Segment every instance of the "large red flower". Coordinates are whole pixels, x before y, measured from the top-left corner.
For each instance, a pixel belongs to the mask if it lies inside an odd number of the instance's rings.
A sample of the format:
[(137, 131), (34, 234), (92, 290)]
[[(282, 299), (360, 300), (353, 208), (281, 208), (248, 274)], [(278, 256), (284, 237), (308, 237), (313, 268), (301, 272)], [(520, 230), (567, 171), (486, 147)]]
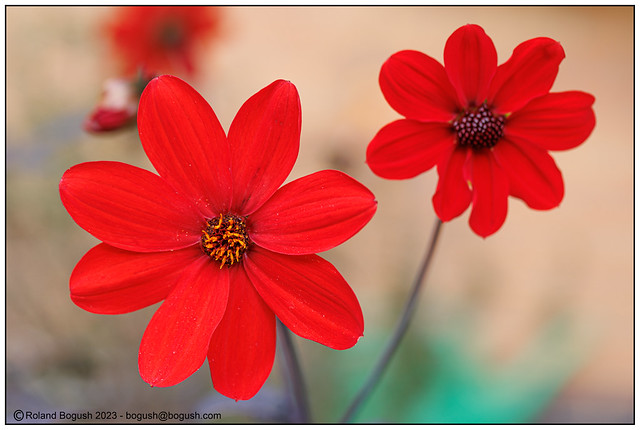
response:
[(115, 53), (123, 62), (127, 74), (142, 68), (146, 73), (193, 73), (195, 69), (197, 50), (219, 31), (220, 9), (216, 7), (188, 6), (130, 6), (119, 8), (112, 21), (105, 27)]
[(71, 299), (82, 308), (95, 313), (113, 314), (133, 311), (163, 300), (143, 335), (139, 353), (139, 368), (142, 378), (153, 386), (168, 386), (179, 383), (196, 371), (208, 356), (213, 385), (220, 393), (235, 399), (250, 399), (262, 386), (270, 372), (274, 361), (276, 316), (296, 334), (338, 350), (353, 346), (363, 334), (363, 317), (357, 298), (334, 266), (315, 254), (336, 246), (354, 235), (370, 220), (378, 206), (371, 191), (341, 172), (328, 170), (305, 176), (280, 187), (291, 171), (298, 154), (301, 125), (300, 101), (295, 86), (289, 82), (278, 80), (255, 94), (241, 107), (226, 136), (211, 107), (193, 88), (173, 76), (162, 76), (151, 81), (141, 96), (138, 120), (140, 138), (145, 151), (158, 174), (119, 162), (88, 162), (74, 166), (64, 173), (59, 186), (63, 204), (76, 223), (102, 241), (81, 259), (70, 276)]
[(420, 52), (407, 50), (392, 55), (382, 66), (379, 80), (382, 92), (391, 107), (406, 118), (392, 122), (381, 129), (370, 143), (367, 152), (367, 163), (375, 174), (388, 179), (408, 179), (437, 166), (439, 181), (432, 201), (437, 215), (444, 222), (461, 215), (471, 204), (470, 227), (479, 235), (485, 237), (497, 231), (506, 220), (508, 195), (520, 198), (532, 209), (546, 210), (558, 206), (565, 194), (562, 174), (547, 151), (570, 149), (580, 144), (589, 136), (595, 125), (592, 95), (577, 91), (549, 93), (565, 53), (560, 43), (548, 38), (535, 38), (519, 44), (508, 61), (498, 67), (496, 50), (492, 41), (478, 25), (467, 25), (458, 29), (449, 38), (444, 49), (444, 66), (434, 59)]

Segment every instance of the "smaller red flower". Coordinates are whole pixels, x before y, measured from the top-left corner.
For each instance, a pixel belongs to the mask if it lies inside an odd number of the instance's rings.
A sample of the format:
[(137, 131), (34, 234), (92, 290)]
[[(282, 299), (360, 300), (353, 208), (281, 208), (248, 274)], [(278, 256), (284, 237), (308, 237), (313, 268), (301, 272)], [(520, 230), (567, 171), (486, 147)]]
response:
[(130, 312), (162, 301), (143, 335), (139, 353), (139, 368), (142, 378), (153, 386), (170, 386), (186, 380), (208, 358), (214, 389), (236, 400), (252, 398), (262, 386), (273, 368), (276, 340), (276, 316), (296, 334), (335, 349), (349, 349), (364, 333), (362, 310), (352, 289), (332, 264), (315, 254), (342, 244), (369, 222), (378, 206), (371, 191), (340, 171), (324, 170), (282, 185), (293, 167), (298, 154), (301, 125), (300, 100), (294, 84), (278, 80), (255, 94), (240, 108), (226, 136), (210, 105), (188, 84), (170, 75), (153, 79), (142, 94), (137, 122), (142, 146), (158, 174), (123, 163), (102, 161), (77, 164), (64, 173), (59, 186), (62, 203), (76, 223), (103, 242), (87, 252), (71, 273), (70, 288), (72, 301), (83, 309), (96, 313), (113, 314)]
[(219, 29), (220, 7), (192, 6), (130, 6), (119, 8), (112, 22), (107, 25), (106, 32), (113, 45), (114, 53), (123, 61), (126, 74), (130, 74), (142, 68), (146, 73), (154, 74), (167, 73), (184, 73), (191, 74), (195, 71), (197, 50), (203, 47), (207, 41), (217, 34)]
[(132, 77), (109, 79), (105, 82), (101, 98), (97, 105), (87, 117), (83, 125), (84, 130), (94, 133), (99, 133), (122, 129), (135, 124), (140, 94), (148, 82), (156, 75), (162, 73), (177, 73), (194, 74), (198, 48), (203, 48), (208, 40), (215, 36), (219, 29), (220, 9), (215, 7), (139, 6), (118, 8), (114, 19), (105, 26), (105, 32), (111, 44), (114, 54), (122, 61), (123, 75)]
[(391, 107), (406, 118), (392, 122), (381, 129), (371, 141), (367, 150), (367, 163), (376, 175), (390, 179), (404, 179), (413, 177), (437, 166), (439, 181), (432, 201), (436, 213), (442, 221), (448, 221), (460, 215), (471, 205), (470, 225), (473, 231), (483, 237), (493, 234), (503, 225), (507, 214), (507, 200), (509, 195), (522, 199), (531, 209), (546, 210), (558, 206), (564, 195), (564, 185), (561, 173), (548, 151), (574, 148), (586, 140), (595, 126), (594, 97), (587, 93), (576, 91), (549, 93), (565, 53), (559, 43), (549, 38), (534, 38), (518, 45), (507, 62), (497, 67), (497, 55), (493, 42), (478, 25), (467, 25), (458, 29), (449, 37), (444, 50), (444, 66), (434, 59), (418, 51), (401, 51), (391, 56), (382, 67), (379, 80), (382, 92)]
[(84, 130), (96, 133), (110, 131), (124, 128), (135, 123), (139, 99), (139, 94), (137, 92), (133, 83), (128, 80), (111, 78), (105, 81), (99, 103), (88, 116), (84, 123)]

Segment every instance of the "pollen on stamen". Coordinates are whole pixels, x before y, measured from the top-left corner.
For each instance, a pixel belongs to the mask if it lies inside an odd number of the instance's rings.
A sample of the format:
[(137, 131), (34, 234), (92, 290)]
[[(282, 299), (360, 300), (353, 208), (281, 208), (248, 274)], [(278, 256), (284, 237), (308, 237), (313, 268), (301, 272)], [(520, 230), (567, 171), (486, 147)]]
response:
[(245, 252), (249, 246), (250, 242), (247, 232), (246, 222), (246, 218), (231, 214), (221, 215), (208, 221), (206, 227), (202, 231), (202, 235), (200, 243), (204, 253), (216, 261), (220, 263), (220, 268), (229, 267), (241, 261)]

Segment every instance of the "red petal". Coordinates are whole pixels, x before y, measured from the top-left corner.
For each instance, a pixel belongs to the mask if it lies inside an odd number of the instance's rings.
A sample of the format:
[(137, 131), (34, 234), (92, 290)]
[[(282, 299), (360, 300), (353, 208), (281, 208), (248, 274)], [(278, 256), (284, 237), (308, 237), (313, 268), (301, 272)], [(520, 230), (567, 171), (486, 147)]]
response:
[(273, 312), (258, 295), (243, 269), (239, 267), (232, 275), (228, 306), (224, 316), (212, 337), (208, 354), (210, 369), (214, 388), (220, 393), (235, 400), (247, 400), (253, 397), (260, 389), (269, 375), (273, 366), (275, 356), (276, 340), (275, 317)]
[(540, 37), (523, 42), (515, 48), (510, 59), (498, 68), (492, 82), (488, 100), (496, 113), (503, 114), (516, 111), (521, 108), (532, 99), (548, 93), (557, 75), (560, 62), (565, 56), (564, 51), (560, 44), (552, 39)]
[(437, 122), (427, 123), (403, 119), (388, 124), (379, 131), (370, 143), (367, 149), (367, 163), (373, 172), (378, 176), (389, 179), (404, 179), (411, 178), (432, 168), (442, 156), (445, 151), (454, 144), (454, 138), (450, 124)]
[(444, 68), (438, 61), (418, 51), (406, 50), (393, 54), (382, 66), (379, 78), (379, 82), (383, 95), (392, 108), (402, 115), (409, 119), (425, 121), (435, 121), (446, 122), (454, 118), (456, 114), (460, 109), (455, 90), (448, 78)]
[(455, 31), (446, 42), (444, 53), (444, 62), (446, 71), (450, 81), (457, 90), (462, 105), (466, 106), (471, 105), (480, 106), (487, 97), (490, 83), (497, 69), (497, 55), (495, 47), (492, 41), (480, 26), (468, 24)]
[(93, 111), (89, 115), (85, 120), (83, 124), (83, 127), (87, 132), (98, 133), (116, 130), (135, 123), (136, 111), (132, 112), (126, 109), (111, 109), (99, 106)]
[(508, 205), (509, 184), (507, 176), (495, 159), (490, 150), (473, 151), (468, 163), (469, 174), (473, 189), (472, 211), (469, 219), (469, 223), (473, 231), (482, 237), (486, 237), (496, 232), (503, 224), (506, 218)]
[(562, 175), (551, 156), (545, 150), (521, 140), (514, 140), (504, 139), (494, 147), (494, 155), (509, 178), (510, 194), (525, 201), (530, 208), (542, 210), (550, 209), (559, 205), (564, 195), (564, 187)]
[(231, 145), (233, 184), (234, 184), (233, 207), (235, 212), (242, 215), (250, 214), (263, 204), (281, 185), (290, 173), (298, 155), (301, 127), (301, 110), (299, 97), (295, 86), (290, 82), (278, 80), (261, 90), (246, 101), (237, 114), (229, 129), (229, 141)]
[(547, 150), (566, 150), (577, 146), (586, 140), (595, 126), (595, 115), (592, 108), (595, 98), (590, 94), (577, 91), (570, 91), (558, 93), (551, 93), (534, 99), (521, 109), (510, 116), (505, 127), (505, 136), (527, 140)]
[(332, 170), (325, 170), (301, 178), (287, 184), (281, 188), (259, 209), (250, 217), (251, 223), (249, 227), (251, 240), (257, 244), (272, 251), (287, 254), (310, 254), (328, 250), (344, 242), (358, 232), (369, 222), (376, 210), (377, 203), (373, 194), (364, 186), (344, 173)]
[(202, 96), (184, 81), (172, 76), (165, 75), (151, 81), (145, 89), (141, 97), (138, 116), (138, 125), (141, 142), (149, 159), (161, 177), (177, 190), (192, 200), (206, 217), (210, 218), (228, 210), (231, 200), (230, 150), (225, 134), (213, 110)]
[(438, 217), (443, 221), (448, 221), (462, 214), (467, 208), (471, 201), (471, 192), (466, 178), (463, 173), (463, 167), (468, 157), (469, 150), (455, 146), (454, 145), (438, 164), (438, 171), (439, 179), (436, 191), (432, 199), (433, 206)]
[(363, 334), (364, 324), (361, 308), (355, 295), (345, 280), (329, 262), (316, 255), (291, 256), (274, 253), (255, 246), (252, 251), (245, 255), (244, 266), (253, 285), (266, 303), (286, 326), (298, 335), (335, 349), (344, 349), (352, 347)]
[(183, 270), (203, 253), (198, 247), (190, 247), (176, 251), (153, 253), (140, 253), (122, 250), (102, 243), (87, 252), (74, 268), (70, 278), (70, 295), (73, 302), (81, 308), (91, 312), (103, 314), (116, 314), (134, 311), (154, 304), (166, 298), (177, 282)]
[(113, 246), (127, 250), (144, 252), (173, 250), (186, 247), (199, 241), (204, 220), (193, 205), (173, 189), (160, 177), (148, 171), (119, 162), (83, 162), (66, 171), (61, 180), (59, 186), (62, 203), (78, 225), (97, 238)]
[(203, 256), (185, 270), (178, 284), (155, 313), (146, 329), (141, 342), (139, 354), (139, 368), (142, 378), (152, 386), (171, 386), (181, 382), (197, 370), (204, 363), (212, 335), (222, 318), (226, 308), (229, 291), (229, 271), (225, 269), (221, 270), (210, 258)]

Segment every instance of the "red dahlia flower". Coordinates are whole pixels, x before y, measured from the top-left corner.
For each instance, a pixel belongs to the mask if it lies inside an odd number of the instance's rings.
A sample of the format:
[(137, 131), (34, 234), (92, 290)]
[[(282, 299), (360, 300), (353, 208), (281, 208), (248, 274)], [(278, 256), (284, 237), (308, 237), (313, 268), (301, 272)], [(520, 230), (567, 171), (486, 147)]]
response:
[(370, 142), (367, 152), (367, 163), (375, 174), (388, 179), (408, 179), (437, 166), (439, 181), (432, 200), (436, 214), (444, 222), (461, 215), (471, 204), (470, 227), (479, 235), (485, 237), (497, 231), (506, 220), (508, 195), (520, 198), (532, 209), (546, 210), (558, 206), (565, 194), (562, 174), (547, 151), (570, 149), (580, 144), (589, 136), (595, 125), (592, 95), (577, 91), (549, 93), (565, 53), (560, 44), (552, 39), (542, 37), (529, 40), (518, 45), (507, 62), (497, 67), (497, 54), (492, 41), (478, 25), (467, 25), (458, 29), (449, 38), (444, 49), (444, 67), (434, 59), (420, 52), (407, 50), (394, 54), (382, 66), (379, 79), (382, 92), (391, 107), (406, 118), (391, 123), (382, 128)]
[(128, 80), (111, 78), (105, 81), (100, 101), (91, 113), (86, 117), (83, 127), (86, 131), (93, 132), (105, 132), (120, 129), (135, 124), (135, 120), (138, 106), (138, 100), (140, 93), (136, 93), (135, 85)]
[(105, 83), (101, 99), (97, 105), (87, 117), (83, 125), (86, 131), (98, 133), (121, 129), (134, 124), (140, 95), (147, 83), (158, 73), (179, 73), (193, 74), (195, 70), (195, 60), (197, 49), (205, 45), (206, 40), (212, 37), (218, 30), (219, 8), (211, 7), (144, 6), (118, 8), (114, 20), (105, 26), (105, 31), (115, 54), (122, 61), (127, 78), (109, 79)]
[(218, 32), (220, 9), (216, 7), (174, 6), (132, 6), (119, 8), (114, 20), (106, 28), (107, 34), (112, 43), (114, 51), (123, 61), (126, 73), (135, 72), (140, 68), (149, 73), (185, 72), (191, 74), (195, 69), (195, 58), (197, 48)]
[(141, 96), (138, 119), (140, 142), (158, 174), (118, 162), (88, 162), (74, 166), (64, 173), (59, 186), (63, 204), (76, 223), (102, 241), (79, 261), (70, 278), (71, 299), (80, 307), (94, 313), (115, 314), (133, 311), (162, 301), (143, 335), (139, 353), (139, 368), (142, 378), (154, 387), (178, 384), (197, 370), (208, 356), (213, 385), (220, 393), (235, 399), (250, 399), (261, 387), (272, 369), (276, 343), (275, 316), (296, 334), (338, 350), (352, 347), (363, 334), (363, 316), (356, 296), (338, 271), (316, 253), (335, 247), (359, 231), (373, 216), (377, 204), (370, 190), (341, 172), (326, 170), (302, 177), (279, 188), (291, 171), (298, 154), (301, 125), (300, 101), (294, 84), (278, 80), (257, 93), (242, 106), (232, 123), (227, 138), (211, 107), (193, 88), (173, 76), (162, 76), (151, 81)]

